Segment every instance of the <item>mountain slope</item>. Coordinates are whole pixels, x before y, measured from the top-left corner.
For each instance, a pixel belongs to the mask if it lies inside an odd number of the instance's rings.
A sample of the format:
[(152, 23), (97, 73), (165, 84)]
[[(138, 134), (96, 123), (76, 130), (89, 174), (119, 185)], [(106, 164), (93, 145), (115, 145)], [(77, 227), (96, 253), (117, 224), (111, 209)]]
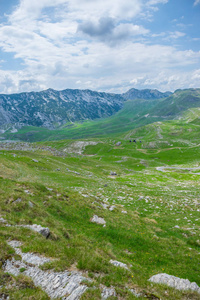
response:
[(7, 95), (0, 95), (0, 125), (13, 124), (20, 126), (20, 125), (42, 126), (51, 129), (61, 125), (69, 121), (73, 122), (76, 121), (88, 119), (95, 119), (109, 116), (121, 109), (123, 105), (124, 100), (120, 95), (105, 93), (101, 93), (88, 90), (72, 90), (68, 89), (63, 91), (57, 91), (50, 89), (45, 91)]
[(179, 118), (183, 112), (191, 108), (200, 107), (200, 89), (186, 89), (184, 90), (178, 90), (174, 92), (171, 96), (165, 99), (161, 102), (156, 105), (149, 113), (152, 115), (152, 114), (163, 117), (164, 118), (170, 119), (175, 118)]
[(141, 91), (133, 89), (122, 95), (98, 92), (87, 90), (77, 90), (68, 89), (61, 91), (56, 91), (52, 89), (45, 90), (47, 91), (5, 95), (0, 95), (0, 124), (1, 128), (9, 125), (13, 125), (18, 128), (26, 125), (30, 126), (45, 127), (51, 129), (61, 126), (67, 122), (74, 122), (86, 120), (91, 120), (108, 117), (119, 111), (123, 106), (125, 100), (142, 99), (156, 99), (166, 97), (167, 93), (162, 93), (156, 90), (143, 90)]
[[(168, 300), (199, 299), (199, 294), (191, 291), (178, 291), (171, 287), (151, 283), (149, 279), (152, 275), (164, 273), (186, 279), (200, 285), (199, 268), (199, 237), (200, 233), (199, 204), (200, 187), (199, 183), (200, 161), (199, 140), (200, 127), (189, 124), (181, 125), (181, 119), (151, 124), (134, 130), (125, 137), (83, 140), (78, 141), (68, 140), (32, 144), (24, 143), (0, 143), (0, 258), (0, 297), (14, 299), (49, 299), (46, 286), (57, 289), (63, 281), (63, 271), (74, 278), (74, 272), (84, 275), (82, 286), (87, 285), (87, 289), (80, 299), (85, 300), (92, 299), (101, 300), (105, 288), (114, 290), (116, 297), (109, 298), (121, 300), (142, 299), (159, 299)], [(33, 223), (50, 229), (50, 235), (46, 240), (43, 235), (31, 230)], [(35, 267), (33, 259), (28, 265), (27, 258), (49, 259), (41, 268)], [(105, 226), (91, 222), (95, 215), (105, 221)], [(34, 285), (34, 281), (30, 275), (30, 267), (38, 279), (40, 289)], [(126, 268), (112, 264), (113, 260), (125, 264)], [(19, 245), (16, 257), (12, 244)], [(84, 155), (77, 154), (77, 144)], [(13, 275), (13, 265), (19, 271)], [(121, 141), (121, 145), (116, 147), (116, 141)], [(23, 262), (19, 259), (23, 252)], [(8, 264), (12, 267), (8, 271)], [(116, 175), (111, 175), (113, 171)]]

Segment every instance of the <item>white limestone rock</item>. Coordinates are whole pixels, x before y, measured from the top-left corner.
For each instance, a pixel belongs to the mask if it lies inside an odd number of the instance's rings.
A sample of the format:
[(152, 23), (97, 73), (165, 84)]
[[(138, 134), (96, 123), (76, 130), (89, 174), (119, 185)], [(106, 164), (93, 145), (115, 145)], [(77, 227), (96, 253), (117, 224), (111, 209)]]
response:
[(107, 209), (109, 205), (105, 203), (101, 203), (101, 206), (105, 209)]
[(106, 223), (106, 222), (103, 218), (99, 217), (96, 215), (94, 215), (91, 220), (91, 222), (103, 225), (107, 224)]
[(101, 294), (101, 299), (104, 300), (108, 298), (108, 297), (115, 296), (116, 298), (116, 292), (114, 288), (114, 287), (111, 286), (110, 288), (106, 287), (103, 287), (103, 290)]
[(22, 257), (22, 261), (24, 262), (38, 266), (43, 265), (43, 264), (51, 261), (51, 259), (43, 256), (39, 256), (32, 253), (23, 253), (19, 247), (23, 244), (22, 243), (18, 241), (12, 240), (14, 241), (8, 241), (7, 243), (14, 249), (16, 253)]
[(110, 260), (110, 263), (118, 267), (120, 267), (128, 270), (128, 266), (125, 264), (121, 262), (114, 260)]
[(0, 217), (0, 223), (2, 223), (6, 224), (8, 222), (2, 217)]
[(28, 228), (43, 235), (44, 237), (48, 238), (50, 234), (50, 232), (49, 228), (45, 227), (47, 228), (41, 226), (41, 225), (34, 224), (32, 225), (18, 225), (21, 227)]
[(135, 289), (128, 289), (136, 298), (137, 296), (137, 298), (142, 296), (142, 294), (141, 293), (137, 293)]
[(150, 278), (149, 281), (156, 283), (163, 284), (165, 284), (176, 289), (181, 290), (191, 290), (196, 292), (200, 294), (200, 287), (194, 282), (191, 283), (188, 279), (181, 279), (181, 278), (166, 274), (167, 273), (162, 273), (155, 275)]
[(117, 173), (113, 171), (111, 171), (110, 174), (112, 176), (117, 176)]
[(22, 261), (16, 261), (13, 257), (12, 260), (7, 260), (4, 266), (4, 271), (9, 273), (15, 276), (17, 276), (21, 273), (21, 269), (25, 269), (24, 270), (23, 274), (31, 278), (36, 286), (39, 287), (47, 293), (51, 299), (60, 298), (63, 300), (78, 300), (81, 296), (86, 290), (87, 286), (81, 283), (84, 280), (89, 280), (82, 276), (81, 272), (71, 272), (67, 271), (61, 272), (55, 272), (51, 270), (45, 271), (42, 270), (38, 267), (47, 262), (51, 259), (42, 256), (38, 256), (34, 254), (30, 253), (23, 253), (19, 247), (23, 244), (18, 241), (13, 240), (8, 242), (9, 245), (14, 248), (16, 253), (22, 257)]
[(31, 278), (36, 286), (39, 287), (47, 293), (51, 299), (60, 298), (63, 300), (78, 300), (81, 296), (86, 290), (87, 286), (81, 284), (83, 280), (87, 280), (82, 275), (77, 272), (67, 272), (69, 271), (61, 272), (54, 272), (51, 270), (47, 271), (43, 271), (36, 266), (30, 266), (20, 261), (16, 261), (15, 259), (7, 260), (4, 267), (4, 271), (13, 275), (17, 276), (21, 273), (19, 269), (25, 269), (23, 274)]
[(113, 211), (116, 207), (117, 206), (113, 205), (108, 209), (111, 211)]

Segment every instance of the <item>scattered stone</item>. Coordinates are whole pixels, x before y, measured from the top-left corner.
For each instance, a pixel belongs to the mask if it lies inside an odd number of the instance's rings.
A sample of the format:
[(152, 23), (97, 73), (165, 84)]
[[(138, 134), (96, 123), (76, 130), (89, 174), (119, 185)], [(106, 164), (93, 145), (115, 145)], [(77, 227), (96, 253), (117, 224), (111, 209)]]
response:
[(119, 146), (121, 145), (121, 142), (118, 142), (114, 145)]
[(194, 282), (191, 283), (188, 279), (181, 279), (181, 278), (166, 274), (167, 273), (163, 273), (152, 276), (149, 280), (149, 281), (156, 283), (163, 284), (165, 284), (176, 289), (181, 290), (191, 290), (199, 293), (200, 295), (200, 287)]
[(127, 211), (123, 211), (125, 210), (121, 211), (122, 213), (127, 214)]
[(115, 266), (127, 269), (128, 271), (128, 267), (127, 264), (125, 264), (121, 262), (114, 260), (110, 260), (110, 263), (114, 265)]
[(80, 173), (76, 171), (74, 171), (74, 174), (79, 175), (80, 175)]
[(101, 203), (102, 207), (105, 209), (107, 209), (109, 205), (104, 203)]
[(45, 227), (47, 228), (41, 226), (41, 225), (34, 224), (32, 225), (18, 225), (18, 226), (26, 228), (28, 228), (41, 234), (45, 237), (48, 238), (50, 234), (50, 232), (49, 228)]
[(25, 193), (30, 194), (30, 191), (28, 190), (24, 190)]
[(136, 289), (128, 289), (136, 298), (137, 296), (137, 298), (142, 296), (142, 294), (140, 293), (138, 293), (134, 290)]
[(46, 187), (48, 191), (53, 191), (53, 189), (51, 188)]
[(140, 196), (138, 200), (143, 200), (144, 198), (144, 196)]
[(103, 290), (101, 294), (101, 299), (103, 300), (107, 299), (107, 298), (112, 296), (116, 297), (116, 292), (114, 288), (114, 287), (111, 286), (110, 288), (106, 287), (103, 287)]
[(91, 222), (104, 225), (106, 224), (106, 222), (103, 218), (99, 217), (96, 215), (95, 214), (91, 220)]
[(111, 171), (110, 174), (112, 176), (116, 176), (118, 174), (115, 172)]
[(111, 211), (113, 211), (116, 207), (117, 206), (113, 205), (108, 209)]
[(15, 203), (20, 203), (22, 200), (23, 199), (19, 198), (14, 201), (12, 202)]
[(37, 163), (38, 163), (38, 160), (34, 159), (31, 160), (33, 161)]
[(0, 217), (0, 223), (4, 223), (7, 224), (7, 221), (2, 217)]
[(178, 228), (179, 230), (180, 226), (176, 225), (175, 225), (174, 228)]
[(30, 208), (33, 208), (34, 205), (30, 200), (29, 203), (28, 203)]

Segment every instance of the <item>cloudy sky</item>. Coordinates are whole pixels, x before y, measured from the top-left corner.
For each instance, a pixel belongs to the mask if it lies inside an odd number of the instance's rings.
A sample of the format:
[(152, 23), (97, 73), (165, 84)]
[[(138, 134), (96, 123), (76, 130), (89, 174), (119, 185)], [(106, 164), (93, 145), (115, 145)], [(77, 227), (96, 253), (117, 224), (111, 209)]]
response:
[(10, 93), (26, 91), (37, 91), (49, 88), (60, 90), (68, 88), (90, 89), (111, 92), (123, 92), (131, 88), (155, 88), (161, 91), (173, 91), (179, 88), (200, 87), (200, 0), (31, 0), (0, 0), (0, 93)]

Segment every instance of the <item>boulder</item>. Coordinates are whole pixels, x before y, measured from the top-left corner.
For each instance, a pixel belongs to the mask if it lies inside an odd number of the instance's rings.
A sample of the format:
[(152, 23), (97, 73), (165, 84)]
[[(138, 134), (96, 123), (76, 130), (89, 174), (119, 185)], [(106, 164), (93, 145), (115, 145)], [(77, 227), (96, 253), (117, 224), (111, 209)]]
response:
[(112, 176), (116, 176), (118, 174), (115, 172), (111, 171), (110, 174)]
[(39, 233), (45, 237), (48, 238), (50, 234), (50, 232), (49, 228), (45, 227), (47, 228), (41, 226), (41, 225), (34, 224), (32, 225), (18, 225), (25, 228), (28, 228), (34, 231)]
[(106, 222), (103, 218), (99, 217), (96, 215), (94, 215), (91, 220), (91, 222), (103, 225), (107, 224), (106, 223)]
[(164, 273), (160, 273), (160, 274), (155, 275), (150, 278), (149, 281), (156, 283), (168, 285), (169, 286), (179, 290), (191, 290), (196, 292), (200, 294), (200, 287), (194, 282), (191, 283), (188, 279), (182, 279), (178, 277)]
[(128, 266), (125, 264), (121, 262), (114, 260), (110, 260), (110, 263), (114, 265), (115, 266), (123, 268), (128, 270)]

